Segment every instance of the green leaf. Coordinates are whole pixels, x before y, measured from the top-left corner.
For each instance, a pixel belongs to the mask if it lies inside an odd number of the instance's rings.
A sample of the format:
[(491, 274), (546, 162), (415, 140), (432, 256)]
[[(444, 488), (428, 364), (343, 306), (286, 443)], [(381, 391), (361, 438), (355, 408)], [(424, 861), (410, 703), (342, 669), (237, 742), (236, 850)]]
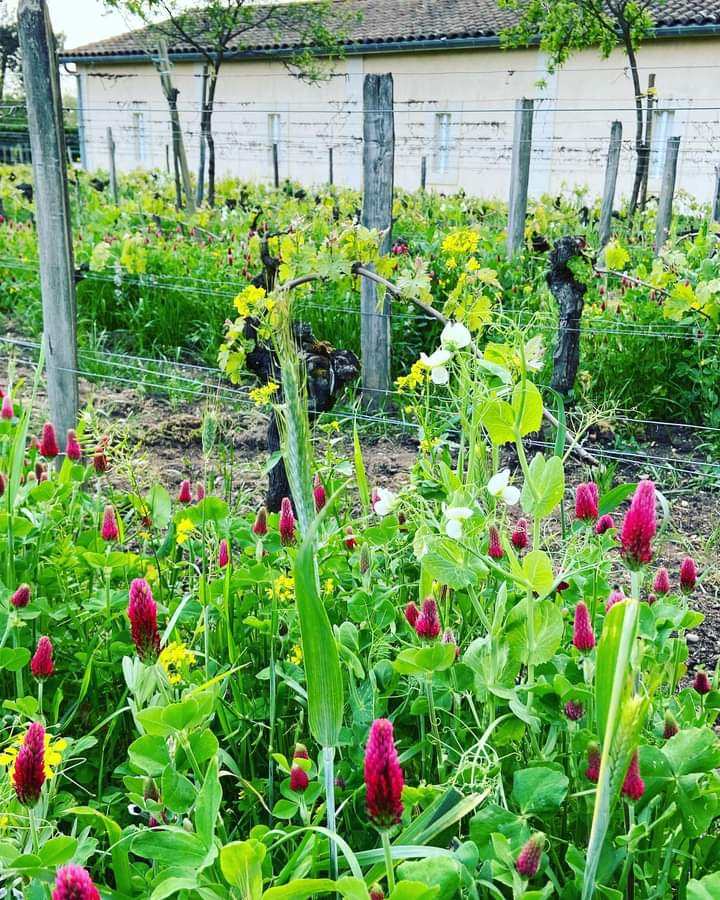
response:
[(78, 841), (74, 838), (62, 835), (46, 840), (39, 852), (40, 859), (45, 866), (54, 868), (63, 865), (71, 860), (78, 846)]
[(599, 515), (601, 516), (612, 512), (622, 503), (635, 492), (637, 486), (636, 482), (620, 484), (602, 495), (599, 502)]
[(179, 731), (188, 730), (192, 725), (197, 724), (201, 721), (203, 717), (200, 713), (197, 701), (192, 697), (187, 697), (179, 703), (172, 703), (165, 707), (162, 714), (162, 722), (167, 726), (174, 731)]
[(151, 520), (154, 527), (159, 529), (163, 529), (167, 527), (171, 519), (172, 513), (172, 502), (169, 493), (163, 485), (156, 483), (151, 488), (145, 498), (145, 502), (150, 511)]
[(132, 884), (127, 842), (123, 841), (121, 828), (115, 821), (91, 807), (72, 807), (67, 810), (68, 814), (78, 816), (89, 816), (95, 824), (101, 824), (105, 829), (111, 850), (112, 869), (115, 877), (118, 891), (124, 895), (129, 897), (133, 896), (135, 892)]
[(186, 777), (175, 770), (172, 765), (167, 765), (163, 771), (161, 781), (161, 792), (163, 804), (175, 814), (186, 814), (195, 802), (196, 792), (195, 786)]
[(441, 889), (437, 886), (429, 887), (425, 883), (407, 880), (403, 880), (397, 884), (394, 890), (390, 895), (389, 900), (435, 900)]
[(220, 866), (224, 877), (231, 886), (240, 888), (243, 900), (261, 900), (263, 884), (262, 864), (266, 854), (266, 848), (259, 840), (251, 840), (234, 842), (223, 847), (220, 852)]
[(552, 813), (558, 810), (566, 798), (570, 781), (565, 774), (552, 768), (542, 766), (515, 771), (513, 779), (512, 798), (524, 815), (533, 814)]
[(516, 385), (513, 391), (512, 400), (512, 408), (515, 418), (519, 418), (517, 425), (520, 435), (525, 436), (540, 429), (542, 423), (543, 403), (540, 392), (533, 382), (526, 380)]
[(187, 832), (180, 828), (172, 828), (168, 827), (144, 830), (138, 833), (132, 842), (132, 853), (151, 860), (161, 866), (175, 866), (180, 860), (183, 866), (193, 869), (201, 869), (205, 867), (209, 856), (208, 848), (198, 836)]
[(515, 441), (516, 437), (515, 430), (515, 413), (508, 402), (500, 400), (492, 400), (487, 402), (480, 415), (480, 420), (487, 431), (492, 443), (498, 445)]
[(358, 432), (357, 423), (354, 423), (353, 432), (353, 446), (354, 460), (355, 478), (364, 514), (367, 515), (369, 511), (371, 498)]
[(512, 654), (527, 664), (541, 665), (549, 661), (556, 653), (562, 641), (564, 626), (562, 614), (552, 601), (546, 598), (542, 600), (533, 600), (534, 646), (531, 660), (529, 656), (527, 629), (527, 604), (523, 601), (517, 604), (511, 611), (507, 618), (505, 633)]
[(424, 579), (434, 580), (455, 590), (460, 590), (478, 582), (487, 574), (487, 568), (477, 560), (469, 561), (463, 548), (458, 542), (443, 536), (434, 536), (427, 541), (427, 551), (422, 557), (422, 568)]
[(222, 799), (222, 790), (219, 778), (217, 758), (213, 758), (208, 766), (203, 784), (198, 795), (194, 819), (197, 834), (204, 842), (207, 847), (211, 846), (214, 837), (215, 827)]
[(400, 881), (420, 882), (428, 887), (438, 889), (437, 900), (450, 900), (457, 893), (460, 883), (460, 866), (457, 861), (446, 857), (433, 857), (414, 861), (406, 861), (398, 867), (397, 874)]
[(622, 602), (614, 605), (605, 617), (602, 633), (598, 644), (596, 660), (595, 695), (598, 733), (602, 739), (604, 737), (612, 692), (616, 663), (622, 634), (626, 603)]
[(701, 880), (692, 879), (688, 882), (686, 896), (688, 900), (716, 900), (720, 895), (720, 872), (716, 872), (705, 876)]
[(435, 643), (435, 644), (418, 648), (408, 648), (400, 652), (393, 664), (395, 668), (400, 674), (411, 675), (427, 675), (450, 668), (455, 660), (456, 648), (454, 644)]
[(720, 742), (716, 734), (709, 728), (684, 728), (664, 744), (663, 751), (676, 775), (711, 772), (720, 766)]
[(523, 485), (521, 496), (521, 504), (524, 512), (534, 517), (541, 518), (548, 516), (563, 498), (565, 486), (564, 468), (562, 460), (559, 456), (552, 456), (547, 459), (539, 452), (531, 462), (529, 468), (529, 476)]
[(12, 672), (16, 672), (23, 668), (28, 664), (31, 655), (29, 650), (25, 648), (9, 648), (5, 647), (0, 649), (0, 670), (5, 669)]
[(162, 737), (154, 735), (144, 735), (133, 742), (128, 749), (128, 755), (132, 764), (151, 777), (161, 776), (165, 768), (170, 762), (168, 749), (165, 741)]
[(526, 556), (523, 561), (522, 568), (523, 574), (531, 586), (533, 590), (541, 598), (548, 594), (552, 587), (554, 582), (554, 575), (550, 558), (544, 551), (538, 550), (532, 550)]

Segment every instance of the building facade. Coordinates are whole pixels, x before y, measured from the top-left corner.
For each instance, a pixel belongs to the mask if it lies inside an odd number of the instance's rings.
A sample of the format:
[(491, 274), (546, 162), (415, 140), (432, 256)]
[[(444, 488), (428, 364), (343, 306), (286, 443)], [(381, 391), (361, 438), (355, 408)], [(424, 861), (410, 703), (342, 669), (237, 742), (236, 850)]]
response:
[[(396, 146), (395, 184), (412, 190), (419, 186), (424, 156), (428, 189), (503, 198), (508, 195), (515, 102), (526, 96), (535, 99), (530, 191), (534, 196), (576, 189), (597, 196), (602, 188), (611, 123), (620, 119), (624, 132), (618, 191), (628, 194), (633, 177), (635, 120), (632, 83), (625, 55), (618, 50), (605, 60), (593, 49), (574, 54), (563, 68), (551, 73), (539, 48), (501, 50), (498, 33), (510, 23), (509, 14), (496, 8), (493, 0), (365, 0), (351, 0), (364, 13), (330, 79), (313, 86), (290, 75), (285, 64), (286, 46), (247, 46), (222, 65), (213, 121), (219, 179), (225, 174), (267, 183), (273, 179), (273, 146), (277, 146), (279, 176), (311, 185), (328, 181), (331, 147), (334, 182), (359, 188), (362, 180), (362, 93), (365, 74), (391, 72), (394, 77)], [(639, 55), (643, 85), (655, 74), (656, 106), (653, 121), (649, 190), (658, 189), (668, 137), (681, 137), (677, 184), (688, 196), (707, 202), (713, 195), (720, 148), (720, 0), (706, 0), (701, 9), (686, 0), (666, 0), (656, 18), (656, 35), (642, 45)], [(65, 65), (74, 64), (78, 81), (80, 137), (84, 164), (91, 169), (108, 169), (107, 127), (113, 128), (118, 169), (164, 168), (168, 165), (171, 137), (167, 105), (156, 69), (136, 32), (64, 53)], [(179, 93), (179, 106), (190, 167), (196, 172), (199, 158), (202, 61), (184, 47), (171, 47), (172, 79)]]

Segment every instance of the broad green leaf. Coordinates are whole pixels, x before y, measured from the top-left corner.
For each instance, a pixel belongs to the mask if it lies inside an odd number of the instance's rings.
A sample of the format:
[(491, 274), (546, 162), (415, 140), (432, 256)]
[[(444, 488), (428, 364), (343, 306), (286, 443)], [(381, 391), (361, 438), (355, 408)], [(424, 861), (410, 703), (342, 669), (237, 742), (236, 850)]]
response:
[(122, 832), (119, 825), (109, 817), (91, 807), (72, 807), (67, 810), (68, 814), (79, 816), (89, 816), (95, 824), (103, 825), (107, 835), (112, 863), (112, 868), (116, 881), (118, 891), (128, 897), (133, 896), (135, 892), (132, 883), (128, 852), (128, 843), (122, 840)]
[(12, 672), (16, 672), (23, 668), (28, 664), (31, 655), (29, 650), (25, 648), (13, 648), (5, 647), (0, 649), (0, 670), (5, 669)]
[(598, 733), (602, 739), (605, 731), (611, 698), (616, 664), (622, 634), (626, 603), (622, 602), (614, 605), (605, 617), (602, 633), (598, 644), (596, 660), (595, 695)]
[(699, 880), (692, 879), (688, 882), (686, 894), (687, 900), (717, 900), (720, 896), (720, 872), (716, 872), (705, 876)]
[(133, 742), (128, 749), (128, 755), (132, 764), (151, 777), (161, 776), (165, 768), (170, 762), (168, 749), (164, 738), (154, 735), (144, 735)]
[(552, 813), (558, 810), (566, 798), (570, 781), (565, 774), (552, 768), (541, 766), (515, 771), (513, 779), (512, 798), (524, 815), (533, 814)]
[(429, 887), (424, 883), (406, 880), (398, 882), (394, 890), (390, 895), (389, 900), (435, 900), (440, 890), (439, 886)]
[(542, 518), (550, 514), (563, 498), (565, 486), (564, 469), (562, 459), (557, 456), (552, 456), (546, 459), (542, 454), (538, 452), (531, 462), (529, 468), (529, 476), (524, 483), (521, 494), (521, 504), (524, 512), (534, 517)]
[(511, 611), (507, 618), (505, 634), (511, 648), (511, 653), (527, 664), (541, 665), (552, 659), (561, 644), (564, 628), (562, 613), (552, 601), (546, 598), (541, 600), (532, 599), (534, 633), (534, 645), (531, 659), (528, 644), (527, 621), (527, 604), (525, 600), (518, 603)]
[(197, 834), (204, 842), (207, 847), (211, 846), (214, 837), (215, 827), (222, 800), (222, 790), (219, 778), (217, 758), (213, 758), (208, 766), (203, 783), (198, 795), (194, 819)]
[(458, 542), (446, 537), (437, 535), (427, 540), (427, 551), (422, 557), (422, 568), (425, 578), (432, 579), (455, 590), (460, 590), (476, 583), (487, 574), (487, 568), (476, 559), (469, 561), (465, 552)]
[(196, 795), (196, 790), (193, 784), (183, 775), (177, 772), (172, 765), (167, 765), (163, 772), (161, 780), (161, 793), (163, 804), (175, 814), (184, 814), (188, 812), (195, 801)]
[(266, 848), (259, 840), (251, 840), (234, 842), (224, 846), (220, 852), (220, 865), (223, 875), (229, 884), (240, 889), (243, 900), (261, 900), (263, 884), (262, 864), (266, 854)]
[(455, 660), (456, 648), (454, 644), (435, 643), (431, 645), (418, 648), (408, 648), (400, 652), (393, 664), (397, 671), (406, 675), (427, 675), (450, 668)]
[(663, 751), (676, 775), (711, 772), (720, 766), (720, 741), (714, 731), (706, 727), (701, 728), (684, 728), (664, 744)]
[(545, 596), (552, 588), (554, 581), (554, 576), (552, 567), (552, 563), (548, 555), (543, 550), (532, 550), (526, 556), (523, 561), (522, 568), (523, 574), (531, 586), (534, 592), (541, 598)]
[(516, 385), (513, 391), (512, 400), (512, 408), (515, 418), (519, 418), (517, 427), (521, 436), (538, 431), (542, 425), (543, 403), (540, 392), (533, 382), (526, 380)]
[(132, 852), (163, 866), (173, 866), (181, 862), (184, 867), (200, 869), (204, 867), (213, 854), (209, 854), (208, 848), (196, 834), (189, 833), (180, 828), (167, 828), (144, 829), (134, 837), (131, 847)]
[(62, 835), (46, 840), (39, 852), (43, 865), (54, 868), (63, 865), (71, 860), (78, 846), (78, 841), (74, 838)]
[(515, 441), (516, 437), (515, 430), (515, 415), (512, 407), (506, 401), (498, 400), (491, 400), (486, 403), (480, 415), (480, 420), (487, 431), (492, 443), (498, 445)]
[(438, 887), (437, 900), (450, 900), (457, 893), (460, 883), (460, 864), (455, 860), (445, 857), (434, 857), (415, 861), (406, 861), (398, 867), (397, 874), (400, 881), (420, 882), (431, 888)]

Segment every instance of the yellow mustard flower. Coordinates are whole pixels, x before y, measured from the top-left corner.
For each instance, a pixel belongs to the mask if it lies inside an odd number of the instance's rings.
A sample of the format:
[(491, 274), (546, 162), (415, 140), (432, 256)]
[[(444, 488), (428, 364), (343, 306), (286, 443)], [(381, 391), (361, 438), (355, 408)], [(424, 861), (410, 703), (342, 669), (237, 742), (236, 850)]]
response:
[(289, 660), (292, 664), (299, 665), (303, 662), (303, 654), (302, 647), (297, 644), (293, 646), (289, 655)]
[[(46, 731), (45, 736), (45, 750), (44, 755), (45, 777), (49, 779), (55, 776), (57, 767), (61, 764), (63, 753), (68, 745), (66, 740), (62, 738), (55, 738)], [(8, 766), (8, 774), (11, 781), (13, 776), (15, 761), (20, 748), (25, 741), (25, 732), (16, 736), (6, 748), (0, 752), (0, 766)]]
[(402, 393), (406, 390), (413, 390), (422, 385), (429, 376), (429, 371), (419, 359), (412, 366), (409, 373), (404, 376), (399, 376), (396, 380), (396, 385), (398, 393)]
[(195, 661), (195, 653), (187, 648), (182, 642), (170, 642), (161, 652), (158, 659), (160, 665), (166, 673), (169, 682), (174, 685), (180, 683), (189, 669), (191, 668)]
[(440, 444), (440, 438), (423, 438), (420, 442), (419, 446), (422, 451), (428, 453)]
[(444, 239), (442, 245), (442, 249), (447, 255), (454, 256), (470, 253), (475, 253), (479, 245), (479, 235), (475, 230), (465, 228), (448, 234)]
[(254, 402), (257, 407), (261, 407), (270, 403), (272, 396), (278, 391), (279, 387), (277, 383), (270, 381), (266, 385), (254, 388), (249, 393), (249, 398)]
[(335, 590), (335, 581), (331, 578), (327, 578), (323, 585), (323, 592), (328, 596), (332, 596)]
[(156, 583), (159, 577), (159, 573), (157, 568), (154, 564), (149, 561), (146, 561), (145, 566), (144, 576), (147, 581), (152, 583)]
[(182, 545), (186, 543), (195, 529), (195, 527), (191, 519), (185, 518), (178, 523), (176, 531), (176, 541), (178, 545)]
[(247, 285), (234, 299), (234, 304), (240, 316), (247, 317), (253, 312), (253, 308), (266, 297), (266, 293), (264, 289), (253, 285)]
[(282, 574), (275, 579), (272, 588), (266, 589), (267, 596), (271, 599), (275, 598), (283, 602), (290, 602), (294, 599), (295, 593), (295, 586), (294, 577)]

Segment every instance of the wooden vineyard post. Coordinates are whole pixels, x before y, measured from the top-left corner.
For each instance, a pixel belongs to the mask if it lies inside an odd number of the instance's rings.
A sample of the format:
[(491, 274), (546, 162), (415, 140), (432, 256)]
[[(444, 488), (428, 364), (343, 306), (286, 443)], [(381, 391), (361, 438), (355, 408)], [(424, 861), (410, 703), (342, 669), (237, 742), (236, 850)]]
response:
[(273, 142), (272, 149), (273, 178), (273, 183), (276, 190), (279, 186), (279, 159), (278, 146), (277, 142)]
[(716, 166), (715, 171), (715, 184), (713, 198), (713, 202), (712, 217), (714, 222), (720, 222), (720, 166)]
[(612, 214), (621, 152), (622, 138), (622, 124), (620, 120), (612, 123), (606, 170), (599, 226), (599, 235), (601, 249), (609, 242), (611, 235)]
[(329, 184), (331, 187), (334, 183), (334, 157), (333, 148), (332, 145), (329, 149), (328, 157), (329, 167)]
[(654, 249), (656, 254), (659, 254), (668, 236), (671, 224), (673, 200), (676, 180), (676, 175), (680, 142), (680, 136), (675, 136), (668, 139), (667, 143), (658, 208)]
[(532, 138), (534, 103), (532, 99), (524, 98), (516, 102), (511, 170), (507, 243), (507, 255), (511, 258), (521, 250), (524, 244), (524, 235), (527, 206)]
[(650, 166), (655, 98), (656, 94), (655, 85), (656, 77), (655, 73), (648, 74), (648, 84), (646, 106), (646, 116), (644, 146), (643, 172), (640, 190), (639, 205), (641, 210), (644, 210), (646, 205)]
[(424, 154), (421, 159), (420, 186), (421, 191), (426, 191), (427, 175), (427, 158)]
[(185, 198), (186, 212), (191, 215), (195, 212), (195, 203), (182, 133), (177, 102), (179, 90), (173, 86), (170, 74), (170, 63), (168, 50), (166, 42), (160, 41), (158, 48), (158, 58), (157, 65), (160, 76), (162, 88), (169, 106), (172, 134), (173, 152), (176, 169), (180, 177)]
[(575, 277), (568, 264), (574, 258), (582, 254), (582, 242), (574, 236), (566, 236), (556, 241), (549, 258), (550, 267), (547, 278), (549, 288), (558, 302), (559, 312), (557, 340), (553, 356), (553, 372), (550, 386), (560, 394), (566, 397), (572, 392), (574, 385), (580, 358), (580, 326), (585, 294), (587, 289), (586, 285)]
[(107, 127), (108, 158), (109, 166), (110, 184), (114, 202), (117, 207), (118, 204), (118, 190), (116, 168), (116, 163), (115, 152), (116, 148), (111, 127)]
[(206, 146), (207, 142), (206, 129), (206, 114), (207, 96), (208, 70), (208, 65), (204, 64), (201, 77), (201, 101), (200, 105), (201, 113), (201, 128), (199, 148), (199, 155), (196, 198), (196, 205), (200, 208), (204, 199), (205, 171), (206, 165)]
[(59, 434), (64, 437), (68, 429), (76, 427), (79, 401), (77, 376), (76, 303), (72, 239), (62, 107), (55, 42), (45, 0), (20, 0), (18, 11), (18, 34), (22, 54), (35, 189), (35, 211), (38, 238), (43, 316), (43, 332), (50, 416)]
[[(392, 214), (394, 179), (394, 139), (393, 78), (391, 74), (372, 74), (365, 76), (363, 94), (364, 109), (363, 120), (363, 195), (362, 224), (368, 228), (382, 232), (381, 253), (388, 254), (391, 244)], [(380, 301), (375, 283), (364, 277), (361, 284), (361, 355), (363, 382), (363, 401), (368, 408), (377, 409), (382, 405), (390, 388), (391, 308), (390, 295), (386, 292)]]

